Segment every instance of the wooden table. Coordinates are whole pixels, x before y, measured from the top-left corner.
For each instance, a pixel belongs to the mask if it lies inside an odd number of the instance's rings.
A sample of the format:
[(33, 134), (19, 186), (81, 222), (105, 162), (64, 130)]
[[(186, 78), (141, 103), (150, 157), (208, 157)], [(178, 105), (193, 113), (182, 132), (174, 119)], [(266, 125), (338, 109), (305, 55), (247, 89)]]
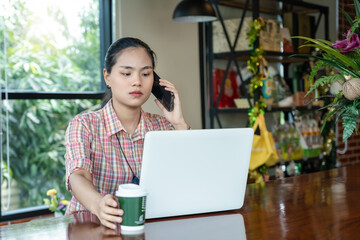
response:
[(360, 164), (319, 172), (306, 174), (281, 180), (277, 180), (270, 182), (263, 186), (254, 184), (248, 185), (244, 207), (239, 211), (244, 217), (246, 232), (248, 239), (360, 239)]
[(88, 212), (84, 212), (71, 216), (51, 218), (0, 227), (0, 239), (138, 239), (155, 240), (170, 239), (217, 239), (221, 240), (230, 239), (360, 239), (360, 164), (331, 170), (293, 177), (282, 180), (271, 181), (265, 184), (248, 184), (243, 209), (224, 212), (151, 220), (147, 220), (145, 226), (145, 233), (134, 236), (122, 236), (120, 230), (114, 231), (101, 226), (97, 218)]

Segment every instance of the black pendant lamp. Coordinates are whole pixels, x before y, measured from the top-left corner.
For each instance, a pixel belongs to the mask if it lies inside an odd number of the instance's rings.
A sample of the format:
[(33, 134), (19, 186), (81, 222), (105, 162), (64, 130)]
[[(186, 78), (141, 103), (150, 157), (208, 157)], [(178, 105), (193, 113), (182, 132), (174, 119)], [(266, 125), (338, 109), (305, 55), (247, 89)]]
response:
[(203, 22), (212, 21), (217, 19), (215, 12), (211, 4), (208, 2), (204, 0), (182, 0), (177, 6), (174, 11), (173, 15), (173, 19), (174, 21), (185, 22)]

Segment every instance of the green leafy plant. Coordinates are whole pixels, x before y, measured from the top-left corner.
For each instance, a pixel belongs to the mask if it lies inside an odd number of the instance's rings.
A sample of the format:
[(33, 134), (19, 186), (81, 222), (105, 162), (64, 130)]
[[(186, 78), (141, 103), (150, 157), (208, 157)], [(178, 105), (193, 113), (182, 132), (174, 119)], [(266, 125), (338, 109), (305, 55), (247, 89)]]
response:
[[(99, 91), (100, 87), (99, 30), (96, 24), (98, 16), (97, 1), (95, 0), (85, 9), (81, 19), (82, 29), (82, 38), (75, 38), (70, 35), (66, 27), (60, 32), (71, 44), (62, 48), (56, 45), (56, 37), (49, 35), (41, 38), (40, 34), (31, 34), (30, 22), (36, 22), (36, 15), (30, 11), (27, 6), (28, 2), (23, 0), (10, 1), (13, 8), (11, 17), (6, 18), (6, 28), (7, 34), (2, 33), (0, 39), (0, 46), (4, 46), (4, 40), (7, 46), (7, 56), (0, 50), (0, 59), (7, 58), (7, 62), (0, 61), (2, 71), (7, 68), (8, 89), (23, 91), (27, 90), (56, 92), (63, 91)], [(33, 100), (21, 99), (4, 101), (2, 111), (2, 132), (7, 132), (5, 121), (7, 109), (9, 118), (9, 155), (11, 164), (9, 170), (20, 189), (20, 207), (43, 205), (43, 193), (49, 189), (54, 188), (65, 194), (66, 199), (70, 196), (65, 187), (65, 161), (64, 157), (65, 151), (64, 140), (67, 124), (76, 114), (89, 109), (99, 107), (100, 100), (57, 100), (37, 99)], [(61, 12), (49, 9), (55, 22), (63, 24), (66, 20)], [(4, 133), (2, 143), (5, 147), (7, 139)], [(2, 151), (3, 159), (7, 159), (7, 151)], [(0, 79), (1, 87), (5, 84), (4, 79)], [(2, 171), (9, 167), (2, 164)], [(3, 71), (0, 76), (5, 76)]]
[[(357, 134), (357, 126), (360, 109), (360, 48), (360, 33), (359, 29), (360, 21), (360, 4), (358, 0), (354, 0), (354, 5), (356, 12), (354, 20), (343, 10), (344, 14), (351, 25), (344, 40), (338, 40), (334, 43), (321, 39), (314, 39), (302, 36), (295, 37), (308, 41), (300, 47), (311, 47), (318, 49), (318, 53), (313, 55), (305, 54), (297, 54), (293, 56), (312, 58), (317, 62), (312, 70), (309, 78), (312, 83), (312, 86), (307, 94), (326, 85), (338, 84), (341, 89), (337, 92), (331, 92), (332, 96), (326, 95), (334, 99), (328, 105), (324, 107), (328, 109), (322, 128), (322, 131), (328, 119), (336, 115), (336, 121), (342, 118), (342, 124), (344, 129), (343, 134), (343, 141), (346, 141), (355, 131)], [(315, 77), (318, 72), (322, 68), (335, 70), (332, 74), (322, 76), (318, 79), (314, 81)]]

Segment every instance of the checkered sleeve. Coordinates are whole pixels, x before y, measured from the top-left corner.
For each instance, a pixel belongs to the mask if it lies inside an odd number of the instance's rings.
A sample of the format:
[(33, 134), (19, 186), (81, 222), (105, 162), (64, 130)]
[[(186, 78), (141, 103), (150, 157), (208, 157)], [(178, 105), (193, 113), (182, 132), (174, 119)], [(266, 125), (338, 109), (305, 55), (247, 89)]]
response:
[(92, 135), (88, 125), (83, 119), (78, 118), (74, 118), (69, 124), (66, 132), (65, 141), (66, 151), (65, 155), (66, 177), (66, 188), (71, 192), (71, 187), (69, 183), (69, 176), (74, 172), (81, 169), (85, 170), (92, 173), (92, 163), (90, 159), (91, 147), (90, 148), (91, 143)]

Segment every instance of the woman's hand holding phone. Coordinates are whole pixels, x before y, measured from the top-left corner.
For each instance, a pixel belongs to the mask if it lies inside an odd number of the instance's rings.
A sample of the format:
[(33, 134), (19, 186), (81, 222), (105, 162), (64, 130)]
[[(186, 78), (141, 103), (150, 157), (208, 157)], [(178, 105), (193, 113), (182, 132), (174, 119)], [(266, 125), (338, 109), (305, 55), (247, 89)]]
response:
[(153, 75), (154, 79), (152, 88), (152, 92), (154, 95), (161, 103), (166, 109), (166, 110), (170, 112), (173, 110), (174, 104), (174, 96), (173, 92), (165, 90), (165, 87), (160, 85), (159, 81), (160, 79), (160, 78), (153, 70)]
[(159, 82), (160, 86), (164, 86), (166, 91), (170, 91), (174, 94), (174, 98), (173, 100), (174, 106), (172, 111), (170, 112), (166, 110), (166, 109), (161, 103), (158, 99), (154, 99), (156, 103), (163, 113), (165, 118), (178, 130), (185, 130), (189, 128), (189, 126), (184, 119), (179, 94), (174, 84), (164, 79), (160, 79)]

